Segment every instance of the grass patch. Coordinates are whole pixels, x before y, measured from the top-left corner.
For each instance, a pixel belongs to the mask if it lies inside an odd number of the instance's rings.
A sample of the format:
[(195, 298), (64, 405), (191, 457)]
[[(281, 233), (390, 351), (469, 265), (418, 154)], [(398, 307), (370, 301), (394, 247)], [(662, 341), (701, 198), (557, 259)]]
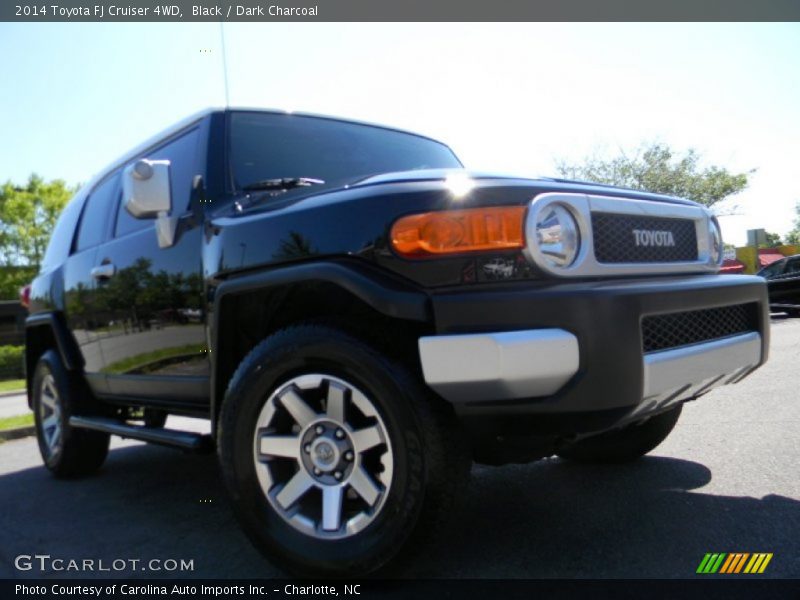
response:
[(6, 430), (29, 426), (34, 424), (34, 416), (32, 412), (28, 414), (4, 418), (0, 418), (0, 430)]
[(13, 380), (0, 381), (0, 393), (4, 392), (21, 390), (25, 390), (25, 379), (11, 379)]

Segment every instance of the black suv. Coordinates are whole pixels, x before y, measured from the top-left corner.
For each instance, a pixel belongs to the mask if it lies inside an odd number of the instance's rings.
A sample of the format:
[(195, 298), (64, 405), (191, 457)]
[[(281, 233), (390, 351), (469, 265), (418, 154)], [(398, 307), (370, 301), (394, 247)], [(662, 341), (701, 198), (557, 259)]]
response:
[(794, 255), (776, 261), (760, 270), (757, 275), (765, 278), (767, 282), (770, 305), (773, 310), (785, 312), (788, 316), (800, 317), (800, 255)]
[[(686, 200), (565, 180), (512, 178), (464, 171), (453, 151), (438, 141), (388, 128), (335, 119), (267, 111), (212, 110), (189, 119), (113, 163), (76, 195), (60, 217), (32, 292), (26, 337), (27, 384), (44, 463), (59, 478), (88, 474), (104, 463), (111, 434), (193, 450), (216, 448), (233, 505), (248, 536), (274, 561), (293, 572), (352, 575), (374, 571), (437, 532), (466, 483), (472, 461), (495, 465), (554, 456), (589, 462), (631, 461), (655, 448), (673, 429), (684, 402), (745, 377), (766, 360), (769, 328), (766, 287), (762, 278), (717, 276), (723, 246), (717, 220), (704, 207)], [(211, 436), (163, 428), (169, 414), (201, 416), (211, 420)]]

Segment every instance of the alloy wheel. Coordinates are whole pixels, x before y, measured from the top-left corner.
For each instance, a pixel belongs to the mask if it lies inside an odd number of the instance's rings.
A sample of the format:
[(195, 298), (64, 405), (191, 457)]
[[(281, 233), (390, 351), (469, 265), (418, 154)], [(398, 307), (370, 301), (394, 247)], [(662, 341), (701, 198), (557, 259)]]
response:
[(42, 379), (40, 389), (39, 414), (41, 426), (41, 431), (48, 453), (51, 457), (57, 455), (61, 450), (62, 445), (61, 402), (53, 376), (48, 373)]
[(384, 423), (373, 401), (355, 386), (339, 378), (322, 374), (309, 374), (293, 378), (284, 384), (269, 397), (261, 409), (255, 427), (253, 445), (256, 472), (262, 491), (275, 512), (293, 527), (316, 538), (327, 539), (345, 538), (357, 534), (373, 522), (383, 506), (391, 485), (394, 460), (391, 443)]

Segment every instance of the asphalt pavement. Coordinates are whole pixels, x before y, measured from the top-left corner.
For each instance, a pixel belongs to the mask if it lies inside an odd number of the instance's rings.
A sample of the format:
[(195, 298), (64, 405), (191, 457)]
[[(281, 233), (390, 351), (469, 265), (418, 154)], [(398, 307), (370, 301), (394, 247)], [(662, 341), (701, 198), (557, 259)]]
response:
[[(800, 578), (800, 319), (776, 319), (773, 323), (770, 362), (741, 384), (718, 389), (686, 407), (674, 433), (649, 456), (629, 466), (591, 467), (550, 459), (529, 465), (473, 468), (472, 481), (457, 522), (433, 554), (411, 563), (407, 575), (418, 577), (692, 578), (705, 552), (767, 552), (775, 554), (762, 577)], [(193, 572), (157, 572), (126, 569), (95, 574), (101, 576), (236, 578), (277, 577), (283, 575), (252, 548), (230, 513), (214, 455), (197, 455), (115, 439), (107, 463), (97, 475), (80, 481), (56, 481), (42, 468), (34, 438), (0, 444), (0, 577), (79, 577), (88, 573), (15, 570), (17, 555), (38, 553), (66, 559), (122, 559), (193, 560)]]

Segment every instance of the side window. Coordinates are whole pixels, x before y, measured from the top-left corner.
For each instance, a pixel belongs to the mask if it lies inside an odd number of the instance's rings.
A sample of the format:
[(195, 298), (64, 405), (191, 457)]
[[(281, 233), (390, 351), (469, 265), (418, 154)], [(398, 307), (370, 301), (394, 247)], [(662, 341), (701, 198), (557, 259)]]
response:
[[(170, 160), (170, 170), (171, 190), (174, 214), (180, 215), (188, 209), (191, 196), (193, 178), (198, 173), (197, 158), (198, 129), (194, 129), (189, 132), (161, 147), (146, 154), (146, 158), (154, 160)], [(121, 201), (117, 210), (116, 223), (114, 237), (120, 237), (148, 227), (153, 227), (153, 219), (137, 219), (128, 213)]]
[(89, 197), (84, 206), (75, 247), (77, 252), (94, 246), (103, 241), (109, 214), (115, 205), (119, 194), (119, 170), (94, 188), (90, 193)]
[(795, 276), (800, 272), (800, 259), (794, 259), (788, 263), (785, 273)]

